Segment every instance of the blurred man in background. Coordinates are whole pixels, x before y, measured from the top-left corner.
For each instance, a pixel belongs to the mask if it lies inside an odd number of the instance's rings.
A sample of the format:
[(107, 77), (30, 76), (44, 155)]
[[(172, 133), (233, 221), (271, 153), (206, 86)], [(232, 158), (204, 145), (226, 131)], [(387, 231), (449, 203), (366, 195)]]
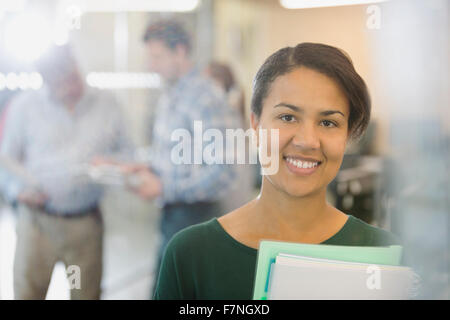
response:
[[(155, 111), (152, 150), (153, 155), (150, 168), (141, 166), (130, 167), (129, 171), (138, 175), (140, 182), (133, 190), (142, 197), (149, 199), (156, 199), (161, 203), (162, 209), (161, 227), (162, 239), (155, 275), (156, 282), (163, 253), (168, 242), (174, 234), (185, 227), (211, 219), (225, 213), (219, 202), (231, 189), (235, 176), (234, 167), (223, 164), (175, 164), (171, 159), (172, 149), (177, 143), (170, 138), (175, 129), (186, 129), (194, 137), (194, 121), (201, 121), (203, 130), (213, 128), (219, 130), (225, 135), (225, 129), (238, 127), (237, 116), (228, 105), (224, 93), (213, 85), (212, 81), (202, 76), (202, 72), (194, 64), (191, 57), (191, 39), (182, 26), (175, 22), (163, 21), (149, 25), (146, 30), (144, 36), (151, 71), (158, 73), (165, 82), (166, 86)], [(192, 149), (198, 147), (193, 140), (188, 143)]]
[(80, 272), (78, 282), (71, 292), (71, 299), (99, 299), (102, 268), (103, 227), (98, 205), (102, 191), (100, 187), (80, 175), (80, 169), (90, 162), (93, 157), (125, 148), (127, 142), (118, 106), (114, 97), (86, 88), (71, 49), (66, 46), (54, 48), (38, 62), (37, 67), (44, 79), (45, 86), (41, 90), (25, 92), (14, 100), (9, 108), (4, 130), (0, 156), (10, 162), (17, 169), (9, 172), (8, 179), (0, 180), (0, 187), (7, 200), (15, 205), (18, 211), (17, 238), (14, 266), (14, 290), (16, 299), (45, 299), (55, 262), (62, 261), (67, 267), (72, 266)]

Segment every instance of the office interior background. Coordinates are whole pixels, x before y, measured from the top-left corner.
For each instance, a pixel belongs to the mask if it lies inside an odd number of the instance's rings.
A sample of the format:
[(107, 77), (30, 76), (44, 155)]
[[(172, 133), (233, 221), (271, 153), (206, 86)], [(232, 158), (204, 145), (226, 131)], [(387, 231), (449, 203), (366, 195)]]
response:
[[(410, 261), (422, 277), (421, 299), (449, 299), (450, 132), (449, 79), (449, 23), (450, 3), (446, 0), (336, 1), (268, 0), (127, 0), (119, 1), (85, 0), (1, 0), (0, 5), (0, 113), (25, 90), (39, 90), (43, 85), (42, 78), (32, 65), (52, 42), (58, 45), (70, 43), (74, 49), (87, 86), (111, 91), (120, 102), (130, 136), (137, 151), (145, 150), (150, 140), (154, 108), (161, 89), (161, 82), (157, 75), (149, 72), (142, 36), (147, 23), (164, 19), (174, 19), (183, 23), (193, 36), (193, 59), (199, 67), (205, 67), (211, 60), (228, 64), (245, 96), (245, 111), (248, 119), (253, 76), (266, 57), (280, 48), (303, 42), (321, 42), (344, 49), (352, 58), (355, 67), (369, 87), (372, 100), (372, 116), (369, 128), (362, 140), (348, 148), (341, 170), (329, 189), (329, 198), (338, 208), (367, 222), (398, 234), (412, 250)], [(158, 226), (160, 211), (155, 203), (143, 200), (120, 187), (109, 186), (101, 204), (105, 224), (102, 299), (148, 299), (160, 236)], [(0, 206), (0, 299), (13, 299), (13, 265), (16, 217), (12, 208), (4, 201)], [(46, 299), (69, 299), (69, 292), (64, 265), (56, 264)], [(256, 182), (252, 196), (258, 194)]]

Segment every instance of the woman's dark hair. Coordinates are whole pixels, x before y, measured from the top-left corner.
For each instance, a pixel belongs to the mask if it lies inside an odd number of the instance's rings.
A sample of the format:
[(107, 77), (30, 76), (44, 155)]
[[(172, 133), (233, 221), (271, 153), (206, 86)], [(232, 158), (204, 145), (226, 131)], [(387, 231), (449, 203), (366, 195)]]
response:
[(233, 74), (230, 67), (226, 64), (215, 61), (211, 61), (207, 66), (207, 70), (208, 72), (212, 78), (218, 80), (223, 86), (226, 92), (229, 92), (235, 84), (235, 82)]
[(261, 115), (263, 102), (267, 96), (271, 85), (276, 78), (302, 66), (312, 69), (325, 75), (336, 81), (345, 94), (349, 102), (350, 113), (348, 123), (349, 136), (356, 138), (360, 137), (364, 132), (368, 125), (370, 119), (371, 103), (368, 90), (364, 81), (355, 70), (352, 62), (346, 53), (339, 49), (328, 45), (316, 43), (301, 43), (294, 47), (286, 47), (279, 50), (270, 56), (263, 64), (258, 71), (254, 79), (251, 106), (252, 111), (258, 118)]

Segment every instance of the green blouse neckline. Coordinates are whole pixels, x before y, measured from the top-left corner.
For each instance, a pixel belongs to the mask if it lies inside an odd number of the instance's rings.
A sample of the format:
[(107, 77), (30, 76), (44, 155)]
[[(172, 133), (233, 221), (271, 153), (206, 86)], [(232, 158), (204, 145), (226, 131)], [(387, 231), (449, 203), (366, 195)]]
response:
[[(232, 246), (242, 249), (246, 252), (250, 254), (256, 255), (258, 250), (254, 248), (248, 246), (240, 242), (234, 238), (224, 229), (216, 217), (211, 221), (214, 228), (226, 238)], [(347, 215), (348, 219), (341, 229), (332, 236), (319, 244), (333, 244), (334, 240), (340, 238), (346, 231), (351, 223), (355, 218), (351, 215)]]

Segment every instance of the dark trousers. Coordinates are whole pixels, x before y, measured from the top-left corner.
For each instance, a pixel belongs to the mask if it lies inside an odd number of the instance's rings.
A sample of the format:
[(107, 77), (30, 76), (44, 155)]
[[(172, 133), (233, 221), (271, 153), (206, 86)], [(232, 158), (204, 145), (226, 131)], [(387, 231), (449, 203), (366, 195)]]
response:
[(215, 217), (219, 217), (223, 214), (221, 205), (217, 202), (197, 202), (195, 203), (178, 203), (165, 205), (162, 210), (162, 214), (160, 227), (162, 238), (158, 254), (158, 258), (155, 270), (155, 275), (151, 295), (152, 298), (155, 291), (162, 259), (167, 245), (171, 238), (179, 231), (189, 226), (207, 221)]

